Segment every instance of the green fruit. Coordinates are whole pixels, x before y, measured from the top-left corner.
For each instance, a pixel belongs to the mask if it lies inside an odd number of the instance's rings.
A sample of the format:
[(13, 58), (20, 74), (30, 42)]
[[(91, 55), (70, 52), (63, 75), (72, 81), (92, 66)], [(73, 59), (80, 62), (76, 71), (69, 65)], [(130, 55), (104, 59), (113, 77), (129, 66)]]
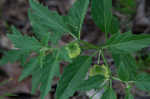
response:
[(99, 65), (95, 64), (90, 70), (89, 75), (90, 76), (102, 75), (106, 78), (109, 78), (109, 69), (103, 64), (104, 65)]
[(78, 43), (70, 43), (66, 48), (68, 52), (68, 54), (70, 58), (74, 58), (80, 55), (81, 51), (80, 47)]

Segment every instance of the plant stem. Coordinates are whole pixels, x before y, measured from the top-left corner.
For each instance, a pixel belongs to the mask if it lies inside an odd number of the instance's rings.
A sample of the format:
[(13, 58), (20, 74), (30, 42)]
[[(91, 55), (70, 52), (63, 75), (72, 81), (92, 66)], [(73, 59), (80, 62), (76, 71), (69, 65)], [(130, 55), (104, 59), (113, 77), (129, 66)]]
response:
[(108, 68), (110, 77), (109, 78), (109, 83), (111, 89), (112, 87), (112, 75), (110, 67), (109, 69), (109, 64), (108, 64), (104, 55), (104, 54), (103, 50), (101, 54), (102, 56), (102, 60), (103, 58), (104, 63), (107, 67)]
[(103, 49), (101, 47), (94, 45), (85, 41), (81, 40), (78, 41), (84, 45), (85, 46), (89, 48), (87, 49), (94, 49), (98, 50)]
[(104, 52), (103, 51), (101, 52), (102, 58), (103, 60), (105, 65), (109, 68), (109, 66), (104, 56)]
[(76, 36), (69, 32), (69, 33), (75, 40), (79, 40), (78, 39)]
[(115, 80), (123, 82), (123, 81), (116, 77), (112, 76), (112, 79)]
[(97, 64), (100, 64), (100, 62), (101, 50), (99, 50), (98, 55), (98, 59)]
[(111, 89), (112, 87), (112, 79), (109, 79), (109, 85)]

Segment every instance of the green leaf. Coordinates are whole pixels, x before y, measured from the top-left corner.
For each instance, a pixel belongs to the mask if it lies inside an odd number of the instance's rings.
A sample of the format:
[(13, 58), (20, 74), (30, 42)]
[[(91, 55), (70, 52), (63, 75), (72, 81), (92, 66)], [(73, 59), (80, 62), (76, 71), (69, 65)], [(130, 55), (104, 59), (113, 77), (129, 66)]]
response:
[(66, 48), (66, 46), (61, 47), (59, 50), (58, 48), (59, 55), (59, 59), (64, 61), (71, 62), (72, 62), (71, 58), (69, 56), (68, 52)]
[(73, 34), (78, 38), (80, 39), (80, 33), (82, 26), (86, 13), (87, 9), (88, 9), (89, 1), (90, 0), (76, 0), (76, 1), (73, 6), (69, 11), (68, 15), (64, 17), (65, 19), (65, 21), (68, 27), (72, 34)]
[(131, 93), (130, 91), (131, 89), (130, 88), (126, 88), (126, 92), (125, 99), (134, 99), (134, 97)]
[(32, 94), (34, 94), (39, 85), (41, 81), (40, 82), (41, 76), (41, 69), (39, 63), (38, 65), (39, 61), (38, 63), (38, 58), (33, 58), (32, 60), (31, 58), (29, 62), (25, 64), (24, 68), (20, 77), (19, 80), (20, 81), (24, 79), (30, 75), (32, 75)]
[[(46, 33), (51, 32), (51, 35), (52, 42), (56, 40), (57, 37), (58, 38), (60, 39), (60, 38), (64, 33), (68, 33), (69, 32), (66, 25), (64, 23), (63, 17), (62, 17), (55, 12), (49, 11), (48, 7), (45, 7), (41, 4), (40, 4), (37, 2), (33, 0), (30, 0), (31, 11), (29, 11), (29, 18), (33, 28), (35, 29), (33, 30), (37, 33), (36, 35), (41, 39), (43, 39), (43, 37)], [(56, 38), (54, 39), (52, 38)], [(58, 42), (58, 39), (57, 40)]]
[(31, 60), (29, 62), (25, 64), (24, 69), (22, 72), (22, 74), (19, 79), (19, 80), (23, 80), (24, 79), (30, 75), (32, 75), (32, 93), (36, 93), (35, 92), (39, 85), (41, 85), (40, 89), (41, 93), (41, 99), (44, 99), (46, 95), (47, 95), (51, 88), (51, 84), (53, 80), (54, 75), (55, 76), (58, 76), (59, 70), (59, 63), (60, 61), (65, 59), (66, 58), (62, 57), (60, 53), (63, 53), (63, 51), (59, 49), (58, 50), (54, 50), (52, 54), (53, 55), (44, 56), (44, 59), (42, 61), (43, 66), (44, 67), (40, 68), (39, 59), (40, 55), (38, 58), (29, 59)]
[(127, 93), (129, 94), (126, 94), (125, 99), (134, 99), (134, 97), (131, 93)]
[(41, 76), (42, 78), (41, 71), (42, 69), (38, 67), (39, 68), (34, 69), (34, 71), (32, 73), (32, 94), (34, 94), (39, 87), (39, 86), (41, 82)]
[(92, 0), (92, 10), (91, 8), (92, 12), (92, 15), (93, 19), (96, 24), (101, 30), (107, 34), (110, 33), (114, 33), (118, 32), (118, 28), (119, 30), (118, 26), (117, 19), (112, 16), (112, 10), (111, 12), (112, 6), (112, 0)]
[(74, 59), (72, 63), (67, 66), (64, 70), (63, 74), (58, 84), (58, 86), (56, 90), (56, 99), (67, 99), (68, 97), (73, 95), (73, 94), (77, 89), (77, 88), (81, 83), (85, 77), (87, 72), (88, 72), (88, 68), (90, 67), (91, 61), (91, 57), (84, 56), (80, 56), (78, 57), (75, 59)]
[(12, 27), (13, 34), (8, 34), (8, 38), (12, 41), (16, 48), (18, 48), (25, 51), (33, 51), (37, 50), (41, 48), (41, 44), (33, 37), (28, 37), (30, 36), (24, 35), (25, 36), (21, 35), (21, 34), (17, 29), (13, 28)]
[(103, 94), (101, 98), (102, 99), (117, 99), (115, 91), (111, 88), (108, 88)]
[(49, 31), (48, 33), (44, 33), (46, 34), (44, 35), (42, 40), (41, 41), (43, 45), (43, 46), (48, 47), (48, 45), (51, 34)]
[(59, 71), (59, 60), (58, 62), (59, 53), (57, 52), (53, 52), (53, 55), (50, 55), (46, 57), (46, 61), (41, 72), (42, 72), (41, 75), (42, 73), (41, 80), (41, 85), (40, 89), (41, 93), (41, 99), (45, 99), (46, 94), (47, 95), (51, 88), (52, 80), (53, 82), (53, 77), (57, 75)]
[[(127, 68), (127, 66), (125, 66), (124, 62), (120, 62), (120, 65), (118, 66), (118, 75), (120, 79), (124, 81), (128, 81), (130, 76), (130, 70), (126, 69)], [(129, 66), (128, 67), (129, 67)]]
[(114, 53), (112, 50), (112, 56), (115, 62), (115, 63), (117, 70), (118, 75), (121, 80), (125, 81), (132, 80), (133, 81), (135, 79), (137, 67), (136, 64), (137, 66), (135, 59), (129, 54), (120, 54)]
[(18, 30), (13, 26), (11, 26), (11, 31), (15, 34), (21, 36), (21, 34), (19, 30)]
[(130, 53), (141, 50), (141, 49), (149, 46), (150, 44), (150, 35), (145, 34), (141, 35), (135, 35), (130, 33), (126, 33), (122, 34), (118, 33), (119, 34), (114, 34), (107, 42), (105, 47), (111, 49), (116, 53), (121, 53), (125, 52), (126, 53)]
[(125, 0), (119, 0), (119, 2), (118, 2), (116, 7), (115, 8), (115, 9), (124, 14), (129, 15), (130, 15), (130, 17), (137, 12), (135, 11), (136, 7), (136, 1), (132, 0), (128, 0), (124, 1)]
[(35, 72), (34, 71), (38, 66), (39, 68), (38, 59), (36, 58), (32, 58), (34, 59), (30, 59), (30, 61), (25, 65), (21, 75), (19, 79), (19, 81), (23, 80), (24, 79), (30, 75), (33, 73), (31, 72)]
[(146, 91), (150, 91), (150, 75), (145, 73), (141, 73), (143, 74), (138, 74), (137, 79), (135, 83), (136, 87), (142, 90)]
[(105, 80), (106, 80), (104, 76), (99, 75), (95, 75), (97, 76), (90, 77), (86, 80), (85, 80), (78, 86), (77, 90), (85, 91), (89, 91), (89, 90), (98, 88), (99, 87), (103, 86)]
[(51, 31), (56, 32), (54, 31), (60, 32), (58, 31), (62, 32), (66, 32), (67, 31), (63, 21), (62, 17), (55, 12), (49, 11), (48, 7), (45, 7), (41, 4), (40, 4), (37, 2), (33, 0), (30, 0), (30, 5), (33, 12), (32, 13), (36, 19), (42, 19), (40, 20), (36, 20), (38, 21), (42, 24), (49, 27)]
[(45, 24), (42, 20), (43, 19), (38, 19), (38, 16), (36, 15), (34, 15), (34, 12), (33, 14), (30, 10), (28, 14), (28, 15), (32, 26), (35, 34), (37, 38), (41, 40), (42, 41), (43, 41), (45, 36), (50, 33), (50, 37), (49, 40), (50, 40), (52, 44), (57, 44), (61, 37), (64, 33), (65, 32), (59, 31), (60, 32), (55, 31), (53, 32), (48, 25), (50, 24), (46, 25)]
[(45, 56), (46, 56), (46, 51), (44, 50), (40, 50), (39, 59), (40, 68), (43, 68)]
[(114, 16), (113, 15), (112, 20), (110, 30), (111, 34), (114, 34), (119, 32), (120, 27), (119, 20)]
[(19, 60), (19, 59), (23, 53), (17, 50), (11, 50), (7, 52), (4, 52), (4, 55), (0, 61), (0, 65), (3, 65), (8, 63), (9, 62), (13, 63), (14, 62), (18, 60)]
[(27, 60), (30, 55), (30, 52), (26, 51), (28, 52), (22, 52), (21, 50), (22, 54), (20, 56), (19, 61), (21, 62), (21, 66), (24, 66), (26, 64)]

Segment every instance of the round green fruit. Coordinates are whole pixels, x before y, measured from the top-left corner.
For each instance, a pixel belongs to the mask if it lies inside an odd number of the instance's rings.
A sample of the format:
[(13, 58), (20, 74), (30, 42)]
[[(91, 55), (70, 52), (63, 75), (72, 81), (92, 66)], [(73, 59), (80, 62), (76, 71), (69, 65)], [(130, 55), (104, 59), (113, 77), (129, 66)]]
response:
[(89, 77), (90, 76), (102, 75), (106, 77), (104, 78), (109, 78), (109, 69), (104, 65), (99, 65), (96, 64), (92, 67), (91, 68), (89, 73)]
[(70, 58), (74, 58), (80, 55), (81, 51), (80, 47), (78, 43), (70, 43), (66, 48), (68, 52), (68, 54)]

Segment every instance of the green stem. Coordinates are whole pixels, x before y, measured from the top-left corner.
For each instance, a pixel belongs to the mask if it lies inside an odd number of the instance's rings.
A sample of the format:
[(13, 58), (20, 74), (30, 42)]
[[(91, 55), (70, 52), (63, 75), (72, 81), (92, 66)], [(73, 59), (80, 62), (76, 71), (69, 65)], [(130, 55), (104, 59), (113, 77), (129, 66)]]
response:
[(99, 52), (98, 57), (97, 65), (98, 64), (100, 64), (100, 62), (101, 50), (99, 50), (98, 54)]
[(109, 68), (109, 66), (105, 58), (103, 50), (101, 53), (102, 57), (103, 60), (105, 65)]
[(110, 67), (109, 69), (109, 64), (108, 64), (104, 55), (104, 54), (103, 50), (101, 54), (102, 56), (102, 60), (103, 58), (104, 63), (107, 67), (109, 71), (110, 78), (109, 79), (109, 83), (111, 89), (112, 87), (112, 75)]
[(78, 37), (80, 41), (81, 37), (81, 31), (79, 31), (79, 37)]
[(111, 80), (110, 78), (109, 83), (110, 88), (112, 88), (112, 78)]
[(94, 49), (98, 50), (103, 49), (101, 47), (94, 45), (85, 41), (81, 40), (78, 41), (89, 49)]
[(128, 83), (135, 83), (137, 81), (128, 81)]
[(76, 36), (69, 32), (69, 33), (75, 40), (79, 40), (78, 39)]
[(123, 81), (116, 77), (112, 76), (112, 79), (115, 80), (122, 82), (123, 82)]

